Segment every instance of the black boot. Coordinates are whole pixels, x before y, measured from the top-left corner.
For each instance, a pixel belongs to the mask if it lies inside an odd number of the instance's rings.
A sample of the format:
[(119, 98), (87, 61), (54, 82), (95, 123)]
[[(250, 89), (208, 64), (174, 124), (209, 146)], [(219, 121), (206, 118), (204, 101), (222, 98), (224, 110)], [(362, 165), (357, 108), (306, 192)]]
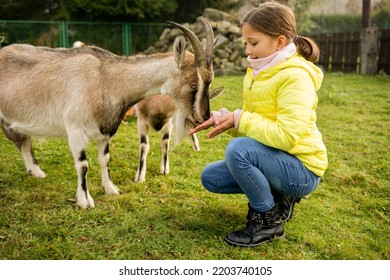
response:
[(295, 197), (291, 197), (283, 195), (279, 203), (279, 211), (282, 222), (286, 222), (290, 220), (292, 217), (295, 203), (299, 203), (301, 199), (302, 198)]
[(284, 228), (283, 224), (280, 219), (278, 208), (278, 204), (268, 211), (264, 212), (259, 212), (254, 209), (248, 204), (249, 209), (247, 217), (248, 220), (245, 228), (241, 230), (228, 233), (225, 238), (225, 241), (230, 245), (245, 247), (253, 247), (261, 245), (263, 243), (271, 241), (275, 236), (284, 237)]
[(301, 198), (295, 197), (290, 197), (273, 190), (272, 193), (273, 194), (275, 203), (279, 205), (279, 212), (282, 222), (286, 222), (292, 218), (294, 208), (295, 204), (300, 202)]

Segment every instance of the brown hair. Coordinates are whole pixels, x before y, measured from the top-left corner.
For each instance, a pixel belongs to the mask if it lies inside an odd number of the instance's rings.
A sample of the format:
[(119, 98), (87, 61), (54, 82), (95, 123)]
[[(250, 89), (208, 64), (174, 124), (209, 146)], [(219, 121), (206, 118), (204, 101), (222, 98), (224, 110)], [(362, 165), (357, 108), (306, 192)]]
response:
[(297, 31), (297, 26), (295, 16), (293, 12), (289, 7), (276, 2), (268, 2), (261, 4), (256, 8), (250, 11), (244, 18), (241, 23), (241, 27), (244, 24), (248, 24), (255, 30), (276, 38), (281, 35), (285, 36), (288, 43), (294, 42), (297, 48), (297, 52), (309, 61), (314, 62), (319, 61), (320, 51), (316, 43), (308, 37), (298, 36)]

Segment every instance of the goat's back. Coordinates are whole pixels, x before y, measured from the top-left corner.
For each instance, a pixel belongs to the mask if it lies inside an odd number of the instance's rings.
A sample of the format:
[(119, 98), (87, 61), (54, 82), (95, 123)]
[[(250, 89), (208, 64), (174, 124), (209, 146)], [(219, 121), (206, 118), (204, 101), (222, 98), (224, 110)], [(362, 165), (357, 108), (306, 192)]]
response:
[(92, 104), (98, 108), (102, 106), (104, 97), (101, 93), (104, 89), (104, 82), (100, 74), (102, 61), (121, 59), (110, 52), (94, 47), (86, 47), (73, 49), (37, 47), (24, 44), (15, 44), (0, 49), (0, 118), (11, 124), (13, 128), (28, 135), (47, 136), (61, 136), (66, 135), (65, 123), (91, 123), (92, 112), (88, 105)]

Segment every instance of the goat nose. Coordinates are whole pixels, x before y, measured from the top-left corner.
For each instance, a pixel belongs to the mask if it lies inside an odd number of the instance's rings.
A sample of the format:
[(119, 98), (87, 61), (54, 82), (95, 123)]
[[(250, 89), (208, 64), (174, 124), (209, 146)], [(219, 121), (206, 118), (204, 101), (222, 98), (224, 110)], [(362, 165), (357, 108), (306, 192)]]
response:
[(210, 112), (206, 112), (208, 113), (203, 114), (203, 121), (208, 120), (210, 117)]
[(199, 112), (194, 112), (193, 115), (193, 117), (195, 121), (197, 124), (201, 124), (202, 123), (208, 119), (209, 119), (210, 116), (206, 114)]
[(210, 108), (209, 103), (206, 110), (204, 113), (204, 119), (207, 120), (209, 119), (211, 115), (210, 110)]

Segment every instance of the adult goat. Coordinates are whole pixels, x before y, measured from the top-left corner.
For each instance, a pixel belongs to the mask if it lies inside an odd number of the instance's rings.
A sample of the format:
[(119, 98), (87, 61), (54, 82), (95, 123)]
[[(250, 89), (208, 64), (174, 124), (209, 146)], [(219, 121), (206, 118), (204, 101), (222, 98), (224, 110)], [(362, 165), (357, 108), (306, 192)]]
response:
[(7, 138), (13, 141), (21, 152), (28, 172), (37, 178), (46, 176), (38, 165), (32, 149), (32, 137), (67, 137), (74, 160), (78, 178), (76, 204), (83, 208), (94, 207), (94, 201), (90, 195), (87, 186), (87, 177), (88, 165), (85, 146), (90, 139), (97, 142), (103, 189), (108, 195), (121, 193), (112, 182), (109, 173), (109, 140), (116, 132), (127, 110), (146, 97), (162, 93), (171, 95), (181, 116), (181, 131), (186, 134), (189, 128), (203, 122), (210, 117), (209, 98), (209, 87), (214, 77), (212, 65), (212, 52), (214, 36), (210, 23), (203, 18), (199, 18), (206, 28), (206, 45), (205, 50), (196, 35), (187, 28), (174, 22), (168, 22), (173, 26), (179, 28), (192, 44), (193, 54), (185, 50), (187, 40), (182, 36), (177, 36), (173, 46), (173, 53), (153, 54), (155, 55), (122, 57), (97, 47), (89, 46), (68, 49), (60, 48), (35, 47), (27, 44), (13, 44), (0, 49), (0, 123)]

